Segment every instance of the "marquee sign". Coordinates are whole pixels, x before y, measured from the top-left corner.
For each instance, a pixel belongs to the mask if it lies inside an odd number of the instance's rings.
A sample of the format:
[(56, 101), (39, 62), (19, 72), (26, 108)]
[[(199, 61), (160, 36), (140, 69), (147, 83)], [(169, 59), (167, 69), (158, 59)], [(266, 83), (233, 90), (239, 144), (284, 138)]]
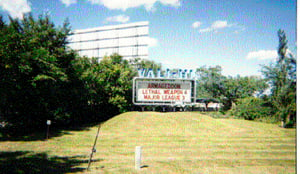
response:
[(154, 78), (136, 77), (133, 81), (133, 103), (137, 105), (189, 105), (195, 103), (195, 80), (191, 79), (185, 79), (169, 78), (170, 79), (163, 78)]
[(170, 69), (167, 68), (164, 74), (162, 73), (160, 69), (157, 69), (157, 73), (155, 74), (153, 70), (151, 68), (147, 70), (148, 69), (140, 69), (139, 67), (138, 72), (139, 77), (154, 78), (174, 78), (179, 79), (177, 78), (186, 79), (191, 79), (195, 77), (195, 74), (191, 73), (194, 71), (192, 70), (182, 69), (178, 69), (178, 71), (176, 72), (171, 72)]

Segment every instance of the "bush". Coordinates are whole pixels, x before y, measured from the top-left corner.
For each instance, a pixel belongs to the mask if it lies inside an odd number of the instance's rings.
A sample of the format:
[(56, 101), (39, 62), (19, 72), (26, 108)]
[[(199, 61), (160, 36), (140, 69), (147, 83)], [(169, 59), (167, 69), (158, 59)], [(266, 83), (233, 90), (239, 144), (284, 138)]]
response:
[(252, 120), (260, 118), (268, 117), (272, 117), (274, 113), (274, 111), (269, 103), (259, 98), (249, 97), (250, 98), (246, 98), (238, 100), (236, 107), (231, 111), (231, 114), (239, 118), (243, 118), (246, 120)]
[(294, 121), (290, 121), (286, 123), (284, 127), (287, 128), (294, 128), (295, 127), (294, 123), (295, 125)]

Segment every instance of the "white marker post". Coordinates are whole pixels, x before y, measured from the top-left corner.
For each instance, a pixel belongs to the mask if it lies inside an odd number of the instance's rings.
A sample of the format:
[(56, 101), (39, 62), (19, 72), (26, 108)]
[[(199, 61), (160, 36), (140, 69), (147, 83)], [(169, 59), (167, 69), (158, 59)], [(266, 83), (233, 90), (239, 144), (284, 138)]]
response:
[(140, 146), (136, 146), (135, 149), (135, 169), (139, 170), (141, 167), (141, 161), (142, 153), (141, 155), (142, 151), (141, 153), (142, 149), (142, 147)]

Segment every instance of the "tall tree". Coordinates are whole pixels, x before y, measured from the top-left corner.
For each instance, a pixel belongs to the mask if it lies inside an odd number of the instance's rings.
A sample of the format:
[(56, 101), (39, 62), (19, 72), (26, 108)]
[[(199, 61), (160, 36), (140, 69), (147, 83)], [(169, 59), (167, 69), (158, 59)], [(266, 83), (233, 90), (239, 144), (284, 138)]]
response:
[(63, 120), (69, 115), (65, 113), (66, 96), (62, 89), (69, 81), (68, 73), (71, 63), (75, 56), (74, 52), (67, 50), (67, 39), (70, 29), (66, 21), (61, 28), (57, 28), (50, 20), (48, 16), (40, 16), (36, 21), (30, 14), (24, 16), (23, 20), (14, 19), (10, 18), (10, 23), (6, 24), (0, 17), (0, 96), (0, 113), (2, 117), (12, 125), (20, 129), (26, 127), (28, 131), (32, 128), (44, 127), (44, 123), (46, 119), (59, 120)]
[(279, 42), (278, 51), (278, 58), (276, 62), (271, 64), (268, 66), (263, 66), (262, 71), (265, 77), (269, 81), (271, 88), (271, 100), (277, 111), (277, 117), (283, 119), (287, 123), (291, 121), (295, 121), (296, 113), (296, 60), (294, 56), (290, 53), (288, 55), (288, 49), (287, 45), (288, 41), (287, 41), (285, 32), (283, 30), (279, 30), (278, 33)]
[(93, 58), (90, 64), (88, 58), (84, 58), (74, 66), (78, 67), (75, 69), (82, 69), (81, 79), (85, 82), (85, 87), (88, 91), (89, 105), (96, 110), (103, 112), (107, 111), (116, 113), (126, 111), (130, 105), (131, 101), (131, 96), (132, 80), (136, 72), (132, 69), (131, 65), (118, 54), (113, 54), (113, 55), (105, 57), (99, 62), (94, 59)]

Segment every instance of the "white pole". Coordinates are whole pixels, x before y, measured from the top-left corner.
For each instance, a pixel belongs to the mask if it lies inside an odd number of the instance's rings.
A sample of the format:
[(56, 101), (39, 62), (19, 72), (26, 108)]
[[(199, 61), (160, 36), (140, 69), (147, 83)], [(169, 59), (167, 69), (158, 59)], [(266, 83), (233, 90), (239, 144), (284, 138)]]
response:
[(139, 170), (141, 167), (141, 160), (142, 154), (141, 153), (142, 149), (141, 151), (142, 147), (140, 146), (136, 146), (135, 149), (135, 169)]

